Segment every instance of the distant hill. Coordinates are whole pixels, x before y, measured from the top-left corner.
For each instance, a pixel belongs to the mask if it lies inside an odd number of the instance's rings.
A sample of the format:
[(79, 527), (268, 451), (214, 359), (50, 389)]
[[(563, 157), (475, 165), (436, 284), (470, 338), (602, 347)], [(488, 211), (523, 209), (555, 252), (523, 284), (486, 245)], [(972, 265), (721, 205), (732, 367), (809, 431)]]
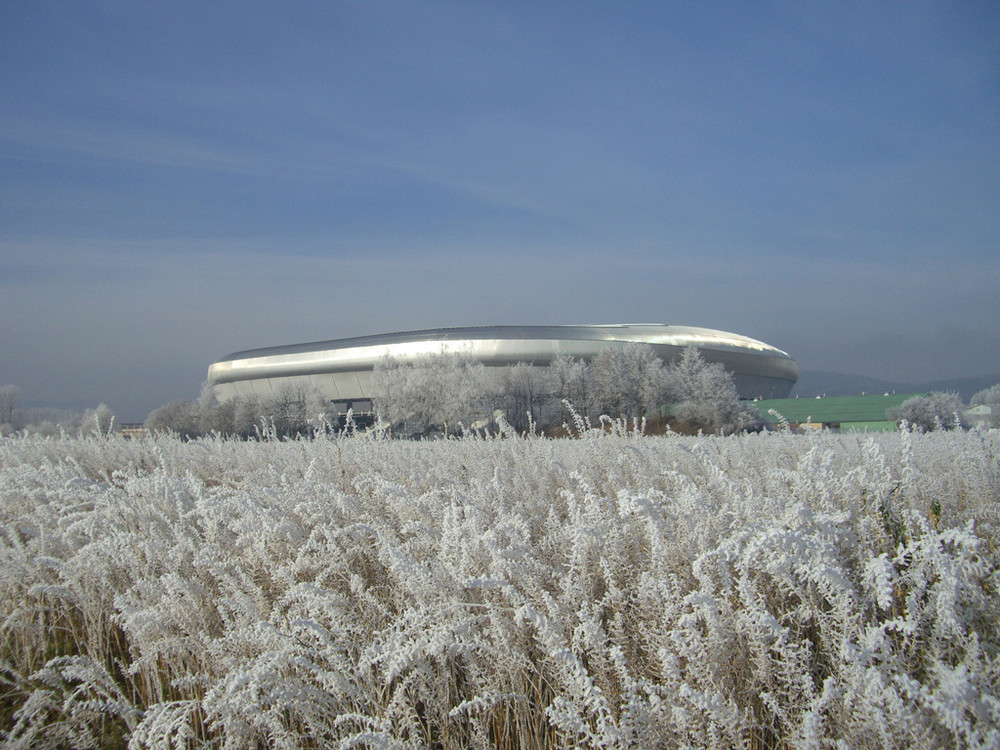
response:
[(824, 371), (803, 371), (791, 394), (792, 397), (841, 396), (881, 393), (921, 393), (931, 391), (957, 392), (965, 403), (977, 392), (1000, 382), (1000, 373), (975, 377), (957, 378), (918, 383), (907, 383), (882, 380), (866, 376)]

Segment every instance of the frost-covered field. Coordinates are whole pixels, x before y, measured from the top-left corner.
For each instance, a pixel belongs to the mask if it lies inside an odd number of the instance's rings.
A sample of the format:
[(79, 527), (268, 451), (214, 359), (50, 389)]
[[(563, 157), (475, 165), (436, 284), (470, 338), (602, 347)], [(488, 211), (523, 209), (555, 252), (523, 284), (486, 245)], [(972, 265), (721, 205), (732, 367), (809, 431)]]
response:
[(104, 438), (0, 439), (0, 691), (3, 747), (255, 748), (260, 747), (737, 747), (770, 748), (995, 747), (1000, 746), (1000, 551), (1000, 434), (937, 432), (873, 436), (778, 434), (723, 438), (472, 439), (417, 443), (357, 437), (286, 442)]

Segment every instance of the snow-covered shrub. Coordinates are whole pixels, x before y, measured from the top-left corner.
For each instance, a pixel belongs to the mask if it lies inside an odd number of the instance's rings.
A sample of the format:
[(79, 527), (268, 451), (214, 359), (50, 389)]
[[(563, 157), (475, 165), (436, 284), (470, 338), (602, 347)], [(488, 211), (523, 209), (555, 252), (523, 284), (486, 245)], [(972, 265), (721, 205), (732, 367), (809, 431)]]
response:
[(762, 428), (763, 422), (759, 411), (750, 404), (740, 401), (733, 377), (720, 363), (708, 363), (694, 346), (688, 346), (665, 372), (665, 394), (673, 415), (689, 426), (708, 432), (727, 434), (745, 431), (755, 431)]
[(960, 398), (956, 393), (932, 392), (925, 395), (911, 397), (902, 403), (897, 409), (893, 410), (893, 419), (904, 420), (912, 427), (924, 431), (951, 429), (959, 429), (963, 427), (961, 414), (964, 408)]
[(624, 430), (586, 430), (581, 440), (469, 436), (461, 440), (391, 441), (363, 434), (314, 440), (242, 441), (214, 437), (185, 442), (171, 434), (130, 441), (113, 433), (71, 437), (14, 436), (0, 440), (0, 741), (3, 747), (245, 748), (382, 747), (677, 747), (996, 747), (1000, 738), (1000, 510), (1000, 437), (991, 432), (909, 432), (871, 436), (774, 433), (723, 438), (647, 437)]

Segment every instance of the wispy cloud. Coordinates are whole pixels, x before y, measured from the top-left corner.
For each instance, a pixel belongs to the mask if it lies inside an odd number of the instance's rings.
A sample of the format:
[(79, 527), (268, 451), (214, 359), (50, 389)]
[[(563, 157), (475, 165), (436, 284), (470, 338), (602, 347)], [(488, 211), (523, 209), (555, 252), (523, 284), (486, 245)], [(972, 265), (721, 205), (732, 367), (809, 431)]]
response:
[(920, 3), (906, 12), (879, 6), (530, 3), (284, 5), (267, 13), (239, 4), (51, 6), (9, 4), (0, 9), (0, 314), (0, 380), (36, 384), (40, 400), (73, 390), (89, 399), (110, 383), (135, 412), (197, 387), (208, 361), (236, 348), (447, 324), (658, 320), (733, 329), (787, 349), (807, 368), (844, 369), (905, 379), (988, 368), (995, 345), (1000, 169), (1000, 26), (988, 5)]

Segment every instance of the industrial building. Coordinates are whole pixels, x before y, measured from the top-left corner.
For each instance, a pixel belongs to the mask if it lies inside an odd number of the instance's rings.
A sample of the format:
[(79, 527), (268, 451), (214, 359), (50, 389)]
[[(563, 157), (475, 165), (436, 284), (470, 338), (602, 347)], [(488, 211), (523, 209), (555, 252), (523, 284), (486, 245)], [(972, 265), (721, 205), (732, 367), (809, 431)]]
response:
[(243, 395), (272, 396), (288, 386), (312, 387), (342, 410), (371, 411), (372, 371), (378, 361), (387, 356), (401, 361), (443, 352), (458, 352), (491, 367), (523, 363), (546, 368), (556, 356), (563, 355), (588, 361), (602, 350), (646, 343), (667, 364), (690, 346), (696, 347), (707, 362), (720, 362), (732, 375), (741, 398), (781, 398), (788, 395), (800, 372), (797, 363), (786, 353), (765, 343), (737, 334), (692, 326), (657, 324), (618, 324), (612, 325), (522, 326), (489, 326), (436, 329), (394, 333), (249, 350), (228, 355), (209, 365), (208, 380), (220, 401)]

